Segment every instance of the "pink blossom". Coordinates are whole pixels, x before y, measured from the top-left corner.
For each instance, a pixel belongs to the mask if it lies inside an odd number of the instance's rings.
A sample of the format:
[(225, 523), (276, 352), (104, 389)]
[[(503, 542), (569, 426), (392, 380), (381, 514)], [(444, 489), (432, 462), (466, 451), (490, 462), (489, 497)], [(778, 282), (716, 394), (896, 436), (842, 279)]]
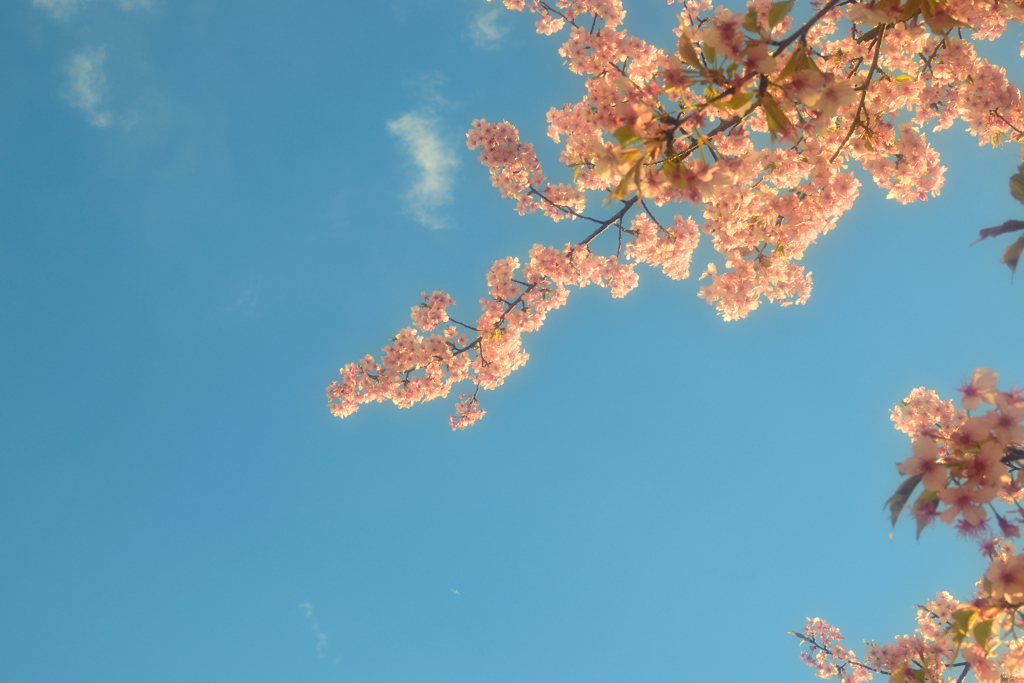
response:
[(958, 488), (944, 489), (938, 492), (939, 499), (948, 507), (941, 512), (940, 517), (943, 522), (949, 524), (957, 517), (962, 515), (965, 521), (972, 525), (979, 525), (987, 518), (987, 513), (982, 505), (990, 502), (995, 496), (995, 487), (987, 486), (976, 489)]

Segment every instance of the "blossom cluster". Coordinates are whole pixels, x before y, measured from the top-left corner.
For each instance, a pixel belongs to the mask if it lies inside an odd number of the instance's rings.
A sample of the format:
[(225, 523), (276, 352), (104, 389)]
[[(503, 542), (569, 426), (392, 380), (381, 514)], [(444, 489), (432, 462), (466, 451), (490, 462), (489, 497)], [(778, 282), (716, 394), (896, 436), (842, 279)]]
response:
[[(909, 509), (917, 521), (918, 533), (937, 519), (956, 526), (962, 536), (983, 540), (979, 547), (989, 560), (989, 566), (977, 584), (972, 601), (960, 603), (944, 592), (918, 609), (915, 635), (898, 637), (882, 646), (869, 642), (862, 661), (836, 643), (843, 638), (838, 630), (819, 619), (811, 620), (800, 637), (807, 649), (800, 655), (822, 677), (859, 682), (881, 672), (897, 683), (962, 681), (969, 671), (979, 683), (1007, 682), (1024, 676), (1024, 558), (1009, 539), (1021, 537), (1024, 458), (1024, 400), (1021, 389), (998, 390), (998, 374), (988, 368), (979, 368), (960, 389), (961, 410), (924, 388), (915, 389), (891, 414), (896, 427), (912, 438), (912, 455), (897, 466), (905, 478), (888, 504), (894, 523), (919, 485), (925, 489)], [(995, 528), (990, 528), (989, 509), (996, 520)]]
[[(622, 0), (503, 0), (508, 9), (536, 14), (536, 30), (544, 36), (567, 32), (558, 52), (571, 72), (586, 76), (582, 98), (547, 111), (548, 137), (561, 146), (560, 161), (571, 170), (572, 182), (548, 183), (534, 148), (511, 123), (475, 120), (466, 136), (502, 196), (513, 200), (519, 214), (538, 213), (586, 230), (571, 237), (563, 249), (535, 247), (517, 283), (518, 258), (502, 258), (490, 272), (483, 316), (476, 323), (423, 338), (412, 327), (399, 333), (382, 357), (347, 366), (328, 392), (333, 413), (344, 417), (366, 400), (392, 400), (401, 406), (446, 395), (454, 383), (468, 378), (479, 388), (494, 388), (526, 361), (520, 333), (537, 329), (547, 311), (564, 303), (565, 288), (596, 282), (620, 297), (636, 286), (635, 263), (648, 263), (676, 280), (688, 277), (700, 232), (720, 257), (701, 269), (699, 293), (726, 320), (741, 320), (766, 301), (786, 306), (808, 302), (814, 280), (800, 263), (809, 247), (833, 228), (857, 198), (861, 186), (850, 166), (858, 163), (892, 199), (908, 204), (940, 193), (946, 171), (926, 135), (961, 123), (982, 145), (1024, 140), (1024, 111), (1019, 93), (1002, 68), (979, 57), (973, 43), (997, 38), (1024, 13), (1017, 0), (814, 0), (815, 14), (800, 27), (788, 16), (792, 1), (748, 0), (746, 13), (736, 13), (705, 0), (681, 0), (676, 45), (665, 51), (625, 31)], [(447, 298), (424, 302), (412, 319), (423, 334), (446, 322)], [(557, 254), (575, 274), (559, 278), (537, 269)], [(608, 216), (587, 215), (587, 192), (601, 192)], [(676, 202), (697, 208), (697, 218), (680, 210), (660, 219), (657, 214)], [(476, 393), (459, 415), (479, 416)], [(908, 407), (904, 421), (914, 429), (916, 408)], [(477, 418), (457, 418), (461, 427)]]
[[(564, 306), (571, 286), (584, 287), (593, 284), (610, 289), (613, 298), (625, 296), (639, 281), (632, 264), (621, 263), (616, 256), (605, 257), (567, 243), (562, 250), (535, 244), (528, 264), (521, 267), (519, 260), (511, 257), (495, 261), (487, 274), (488, 296), (480, 300), (481, 313), (473, 326), (450, 319), (448, 311), (456, 302), (445, 293), (436, 291), (412, 310), (412, 318), (418, 328), (409, 327), (401, 330), (378, 358), (368, 355), (360, 363), (352, 363), (341, 369), (342, 380), (327, 387), (329, 405), (333, 414), (342, 418), (352, 414), (364, 403), (390, 400), (400, 408), (448, 395), (454, 383), (469, 379), (478, 389), (467, 399), (463, 393), (450, 422), (453, 429), (466, 428), (484, 415), (476, 395), (480, 389), (493, 389), (503, 384), (510, 373), (525, 363), (529, 355), (522, 350), (522, 335), (543, 326), (548, 311)], [(663, 266), (672, 259), (672, 267), (678, 267), (678, 256), (669, 249), (661, 259), (657, 254), (646, 255), (648, 262)], [(422, 336), (442, 323), (449, 323), (440, 334)], [(461, 328), (472, 333), (472, 341)], [(662, 240), (673, 241), (671, 233)]]
[[(992, 40), (1023, 13), (1016, 4), (1003, 1), (825, 3), (812, 21), (794, 32), (787, 12), (792, 3), (750, 0), (745, 16), (702, 0), (682, 3), (677, 49), (666, 53), (621, 30), (625, 13), (617, 0), (535, 2), (505, 2), (507, 8), (538, 13), (537, 32), (550, 35), (568, 27), (569, 35), (559, 51), (573, 72), (588, 75), (586, 95), (577, 103), (548, 111), (549, 134), (556, 143), (565, 142), (561, 160), (575, 169), (575, 185), (582, 190), (605, 190), (613, 200), (634, 193), (659, 205), (681, 200), (703, 206), (702, 228), (724, 259), (724, 268), (710, 264), (703, 276), (712, 279), (699, 293), (728, 320), (745, 317), (764, 299), (788, 305), (807, 301), (812, 279), (795, 262), (852, 204), (860, 188), (846, 164), (857, 161), (892, 198), (907, 204), (940, 193), (945, 174), (936, 151), (927, 142), (923, 128), (946, 129), (959, 119), (983, 143), (1020, 140), (1024, 125), (1019, 92), (1006, 78), (1004, 70), (981, 59), (961, 29), (969, 26), (972, 39)], [(544, 204), (545, 191), (523, 183), (517, 208), (523, 213)], [(786, 143), (777, 147), (751, 142), (760, 131)], [(557, 219), (569, 212), (555, 210), (559, 200), (550, 197), (546, 211)], [(532, 147), (523, 146), (523, 168), (533, 165)], [(480, 139), (475, 125), (469, 143), (474, 149)], [(492, 145), (501, 146), (502, 133), (497, 130)], [(480, 158), (496, 172), (484, 153)]]
[[(898, 683), (909, 683), (913, 681), (947, 683), (949, 674), (957, 675), (980, 658), (987, 663), (983, 649), (976, 643), (964, 642), (964, 635), (956, 631), (958, 620), (968, 610), (958, 611), (961, 604), (947, 592), (937, 592), (937, 597), (918, 607), (916, 619), (918, 626), (914, 635), (895, 636), (893, 641), (879, 645), (875, 642), (865, 642), (865, 656), (860, 660), (854, 651), (840, 644), (844, 639), (839, 629), (818, 618), (809, 618), (802, 634), (792, 633), (802, 640), (805, 647), (800, 656), (810, 666), (814, 667), (817, 677), (825, 679), (837, 678), (841, 683), (859, 683), (873, 679), (876, 674), (889, 676), (889, 680)], [(958, 655), (965, 660), (957, 663)], [(980, 668), (975, 665), (976, 675)]]
[[(918, 607), (914, 635), (894, 636), (893, 641), (881, 644), (865, 641), (866, 651), (863, 660), (840, 644), (844, 637), (837, 628), (818, 618), (810, 619), (802, 634), (791, 633), (801, 639), (804, 648), (800, 656), (823, 679), (837, 678), (841, 683), (858, 683), (873, 679), (875, 675), (886, 675), (892, 683), (948, 683), (964, 681), (970, 672), (978, 683), (1012, 683), (1024, 675), (1024, 641), (1018, 634), (1024, 622), (1016, 612), (1022, 605), (992, 598), (991, 583), (986, 575), (978, 584), (973, 600), (961, 604), (947, 592), (938, 592), (936, 598)], [(1011, 543), (1002, 542), (996, 552), (1000, 556), (1020, 557)]]
[[(947, 524), (955, 523), (961, 534), (971, 537), (983, 537), (989, 530), (989, 515), (985, 507), (998, 498), (1001, 502), (1015, 506), (1024, 494), (1024, 470), (1020, 466), (1024, 441), (1024, 400), (1021, 390), (999, 391), (996, 387), (998, 375), (989, 368), (979, 368), (973, 374), (970, 381), (960, 388), (962, 410), (956, 411), (950, 402), (944, 402), (933, 392), (918, 387), (894, 410), (892, 416), (897, 428), (907, 433), (912, 439), (912, 455), (898, 465), (899, 472), (907, 477), (889, 504), (897, 517), (919, 483), (925, 488), (910, 509), (917, 521), (920, 529), (938, 519)], [(1019, 527), (992, 509), (1003, 535), (1019, 537)], [(971, 415), (969, 409), (978, 410), (983, 404), (994, 408)], [(1024, 511), (1018, 507), (1013, 514), (1024, 521)]]

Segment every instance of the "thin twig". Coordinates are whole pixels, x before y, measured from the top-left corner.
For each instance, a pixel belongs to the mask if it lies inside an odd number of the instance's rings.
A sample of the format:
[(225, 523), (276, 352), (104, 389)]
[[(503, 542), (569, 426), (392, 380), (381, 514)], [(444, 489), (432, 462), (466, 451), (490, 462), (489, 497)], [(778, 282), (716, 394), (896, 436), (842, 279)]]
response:
[(860, 118), (862, 113), (867, 117), (865, 104), (868, 91), (870, 87), (871, 81), (877, 68), (880, 51), (884, 38), (885, 30), (885, 26), (882, 25), (876, 40), (875, 49), (870, 68), (866, 80), (861, 89), (861, 96), (859, 104), (849, 129), (845, 137), (829, 160), (830, 163), (834, 162), (851, 137), (854, 131), (860, 122)]
[(807, 32), (829, 12), (837, 6), (842, 3), (850, 2), (850, 0), (829, 0), (812, 18), (799, 29), (785, 39), (777, 43), (778, 47), (772, 56), (777, 57), (791, 44), (796, 40), (803, 37)]

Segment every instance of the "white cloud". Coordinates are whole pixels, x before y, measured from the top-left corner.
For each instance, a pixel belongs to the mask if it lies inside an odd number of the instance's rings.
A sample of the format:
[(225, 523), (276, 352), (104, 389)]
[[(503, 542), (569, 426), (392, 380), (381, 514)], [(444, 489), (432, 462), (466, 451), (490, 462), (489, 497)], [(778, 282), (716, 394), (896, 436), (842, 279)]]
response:
[(47, 12), (52, 18), (60, 20), (66, 19), (75, 13), (78, 9), (86, 4), (87, 0), (33, 0), (33, 5), (41, 8)]
[(470, 27), (470, 36), (476, 46), (484, 49), (494, 48), (499, 40), (508, 31), (496, 25), (499, 9), (495, 9), (488, 12), (481, 12), (476, 15), (473, 22)]
[(316, 649), (319, 656), (323, 658), (329, 647), (327, 634), (320, 631), (318, 621), (313, 613), (313, 609), (310, 603), (304, 603), (298, 606), (303, 609), (306, 617), (312, 621), (313, 630), (316, 635), (317, 641)]
[[(67, 19), (88, 4), (91, 0), (33, 0), (33, 5), (43, 9), (54, 19), (63, 20)], [(117, 0), (118, 5), (122, 11), (144, 10), (151, 8), (152, 4), (151, 0)]]
[(433, 228), (443, 227), (443, 223), (435, 214), (436, 209), (451, 200), (452, 173), (459, 163), (452, 151), (447, 148), (436, 132), (437, 120), (412, 112), (387, 123), (389, 131), (400, 137), (419, 174), (406, 198), (413, 213), (420, 222)]
[(67, 70), (70, 81), (69, 102), (73, 107), (83, 109), (87, 114), (92, 126), (105, 127), (111, 124), (111, 114), (102, 108), (102, 103), (106, 81), (103, 66), (106, 55), (103, 47), (93, 50), (88, 50), (74, 55)]

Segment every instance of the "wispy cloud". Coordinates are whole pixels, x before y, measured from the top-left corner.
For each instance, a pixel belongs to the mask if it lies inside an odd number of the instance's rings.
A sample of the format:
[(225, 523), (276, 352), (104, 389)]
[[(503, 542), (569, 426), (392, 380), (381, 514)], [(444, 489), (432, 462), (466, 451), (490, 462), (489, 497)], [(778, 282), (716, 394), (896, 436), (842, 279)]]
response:
[(86, 4), (87, 0), (33, 0), (33, 5), (41, 8), (49, 14), (52, 18), (60, 20), (66, 19), (75, 13), (78, 9)]
[[(52, 18), (60, 20), (68, 19), (80, 9), (89, 4), (90, 0), (33, 0), (33, 5), (46, 11)], [(152, 8), (152, 0), (117, 0), (118, 7), (124, 11), (144, 10)]]
[(478, 48), (491, 49), (496, 47), (499, 40), (508, 30), (497, 25), (497, 20), (499, 13), (499, 9), (494, 9), (488, 12), (481, 12), (475, 15), (472, 23), (470, 27), (470, 37)]
[(437, 133), (437, 120), (416, 112), (410, 112), (397, 119), (387, 123), (389, 131), (399, 137), (418, 172), (417, 178), (406, 196), (409, 207), (418, 221), (432, 228), (444, 228), (444, 223), (436, 214), (437, 209), (451, 200), (452, 174), (459, 162), (450, 149), (446, 146)]
[(88, 116), (91, 125), (98, 127), (105, 127), (111, 124), (111, 114), (103, 109), (103, 102), (106, 80), (103, 67), (106, 56), (104, 47), (93, 50), (89, 50), (73, 55), (67, 70), (70, 82), (70, 87), (67, 97), (71, 106), (84, 110)]
[(327, 634), (320, 631), (319, 627), (319, 623), (317, 619), (314, 615), (311, 603), (304, 603), (298, 606), (303, 609), (306, 617), (311, 620), (314, 633), (316, 634), (317, 640), (316, 650), (319, 656), (324, 657), (329, 647)]
[(258, 302), (258, 291), (260, 289), (256, 286), (248, 286), (242, 293), (236, 302), (236, 305), (241, 308), (249, 310), (255, 309)]

